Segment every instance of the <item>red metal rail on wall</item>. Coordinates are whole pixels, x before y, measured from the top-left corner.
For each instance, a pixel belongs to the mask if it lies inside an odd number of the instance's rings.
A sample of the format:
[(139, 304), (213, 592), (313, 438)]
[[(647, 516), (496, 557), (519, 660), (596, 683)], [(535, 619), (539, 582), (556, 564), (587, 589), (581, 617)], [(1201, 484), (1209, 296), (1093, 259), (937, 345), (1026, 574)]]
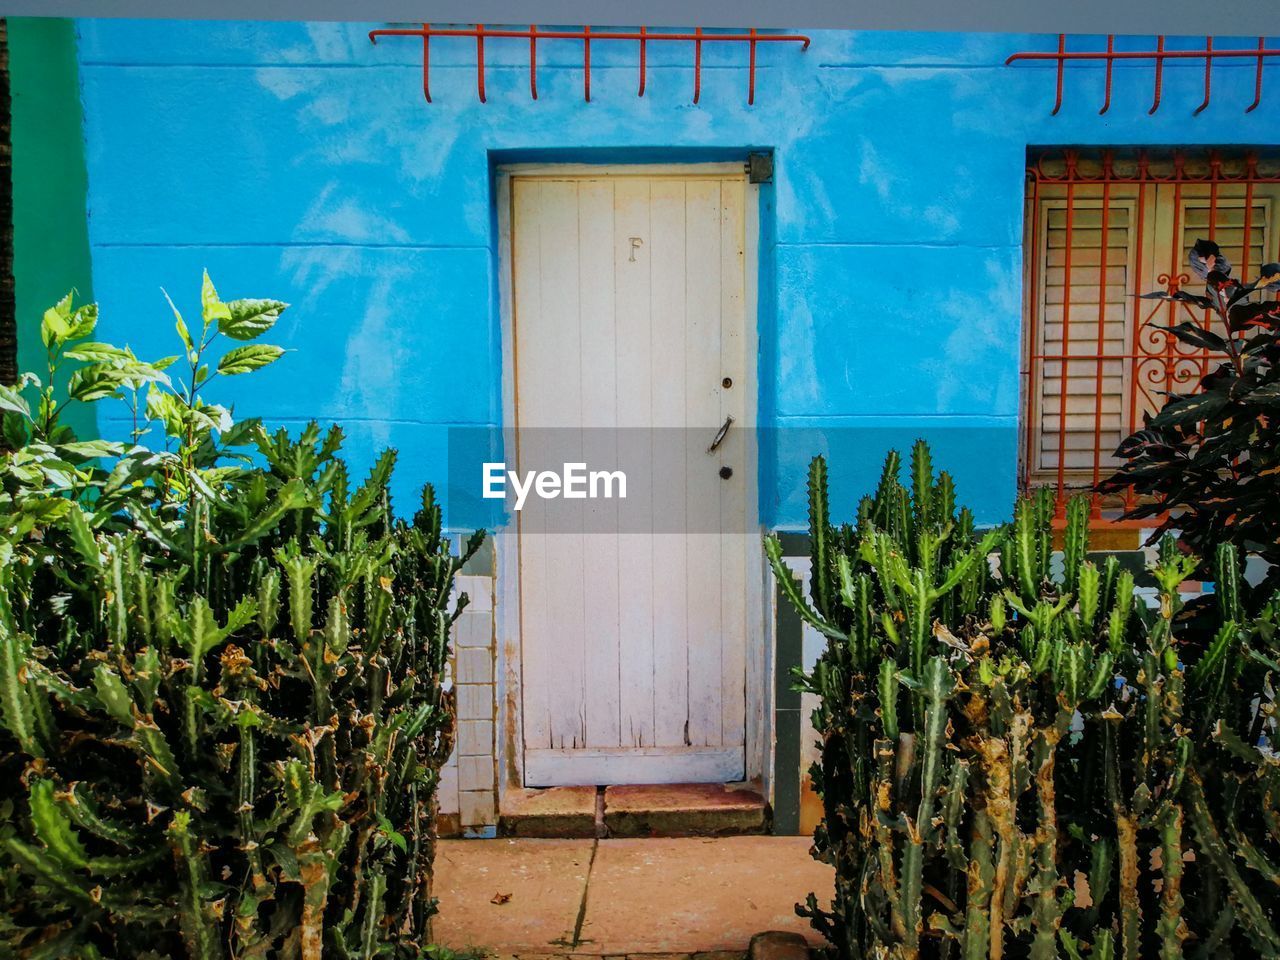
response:
[(810, 38), (804, 35), (782, 34), (762, 34), (753, 28), (745, 33), (706, 33), (699, 27), (692, 33), (653, 32), (642, 26), (637, 31), (595, 30), (586, 25), (576, 30), (526, 28), (494, 28), (479, 24), (469, 27), (436, 27), (425, 23), (419, 28), (387, 28), (371, 30), (368, 36), (374, 44), (382, 36), (418, 37), (422, 43), (422, 85), (424, 98), (431, 103), (430, 80), (430, 42), (433, 37), (454, 38), (474, 38), (476, 45), (477, 88), (479, 100), (487, 103), (485, 84), (485, 41), (493, 39), (527, 39), (529, 46), (529, 77), (531, 98), (537, 101), (537, 46), (539, 41), (569, 40), (582, 42), (584, 100), (591, 100), (591, 47), (593, 42), (618, 41), (638, 43), (639, 71), (638, 96), (643, 97), (646, 89), (647, 71), (646, 51), (649, 43), (684, 42), (693, 43), (694, 67), (693, 103), (700, 101), (703, 45), (711, 43), (745, 43), (748, 47), (748, 105), (754, 104), (756, 83), (756, 57), (758, 45), (762, 43), (800, 43), (802, 51), (809, 47)]
[[(1194, 349), (1178, 340), (1168, 329), (1188, 317), (1208, 328), (1214, 315), (1186, 303), (1145, 299), (1143, 263), (1154, 264), (1155, 281), (1171, 293), (1193, 281), (1185, 269), (1184, 200), (1193, 189), (1208, 208), (1204, 239), (1215, 240), (1221, 192), (1230, 191), (1230, 204), (1243, 204), (1240, 259), (1232, 263), (1234, 275), (1248, 280), (1263, 264), (1251, 262), (1253, 228), (1268, 226), (1252, 222), (1256, 189), (1264, 184), (1280, 184), (1280, 170), (1260, 171), (1258, 154), (1250, 151), (1228, 165), (1219, 151), (1195, 155), (1195, 164), (1186, 152), (1118, 151), (1107, 150), (1090, 154), (1085, 164), (1082, 151), (1065, 150), (1039, 155), (1028, 164), (1029, 227), (1026, 374), (1028, 387), (1021, 487), (1032, 486), (1032, 459), (1045, 419), (1057, 421), (1056, 487), (1058, 512), (1062, 512), (1073, 485), (1067, 471), (1067, 381), (1070, 367), (1094, 379), (1092, 466), (1087, 482), (1094, 487), (1112, 471), (1103, 461), (1111, 449), (1104, 439), (1104, 364), (1122, 361), (1126, 411), (1121, 421), (1121, 436), (1130, 435), (1142, 426), (1141, 411), (1159, 409), (1166, 394), (1192, 389), (1216, 358), (1205, 349)], [(1097, 342), (1092, 351), (1072, 349), (1071, 330), (1073, 237), (1081, 199), (1101, 215), (1099, 262), (1086, 265), (1098, 269)], [(1133, 206), (1137, 220), (1131, 235), (1136, 277), (1129, 279), (1130, 318), (1125, 351), (1109, 350), (1104, 335), (1107, 307), (1108, 238), (1118, 187)], [(1062, 353), (1045, 353), (1040, 329), (1045, 238), (1039, 234), (1041, 198), (1047, 187), (1057, 188), (1065, 209), (1065, 241), (1061, 249)], [(1163, 215), (1172, 217), (1169, 249), (1146, 249), (1144, 218), (1156, 214), (1156, 188), (1171, 192)], [(1043, 397), (1035, 386), (1056, 372), (1062, 383), (1055, 410), (1052, 398)], [(1102, 498), (1093, 494), (1093, 516), (1102, 516)], [(1132, 489), (1122, 497), (1125, 510), (1135, 505)], [(1080, 487), (1084, 478), (1076, 476), (1074, 486)]]
[(1164, 64), (1170, 60), (1204, 60), (1204, 98), (1193, 114), (1197, 115), (1209, 106), (1211, 96), (1212, 66), (1215, 61), (1226, 59), (1249, 59), (1256, 62), (1253, 102), (1244, 109), (1246, 113), (1254, 111), (1261, 103), (1265, 62), (1269, 58), (1280, 57), (1280, 49), (1267, 47), (1266, 37), (1259, 37), (1255, 49), (1214, 49), (1214, 37), (1206, 37), (1203, 49), (1190, 50), (1166, 50), (1164, 36), (1158, 36), (1154, 50), (1140, 51), (1115, 51), (1115, 35), (1108, 35), (1106, 51), (1067, 51), (1066, 34), (1059, 34), (1056, 52), (1030, 51), (1014, 53), (1005, 60), (1006, 65), (1021, 61), (1056, 61), (1056, 95), (1052, 114), (1057, 115), (1062, 107), (1065, 69), (1068, 62), (1101, 61), (1105, 63), (1105, 92), (1100, 114), (1105, 114), (1110, 109), (1114, 66), (1117, 61), (1149, 60), (1154, 63), (1153, 101), (1148, 114), (1154, 114), (1161, 106)]

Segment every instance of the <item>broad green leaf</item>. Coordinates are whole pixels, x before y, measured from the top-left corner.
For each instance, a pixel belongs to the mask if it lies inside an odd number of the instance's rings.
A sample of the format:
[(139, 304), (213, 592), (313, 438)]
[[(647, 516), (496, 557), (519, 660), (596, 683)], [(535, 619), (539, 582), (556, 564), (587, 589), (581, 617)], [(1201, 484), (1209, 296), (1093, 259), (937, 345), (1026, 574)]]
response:
[(79, 344), (67, 351), (65, 355), (69, 358), (86, 362), (106, 363), (134, 359), (130, 351), (102, 342), (88, 341)]
[(41, 473), (50, 484), (62, 490), (70, 489), (73, 484), (73, 476), (74, 472), (69, 465), (59, 465), (41, 464), (39, 468)]
[(189, 354), (194, 352), (194, 343), (190, 334), (188, 327), (181, 314), (169, 295), (162, 288), (162, 292), (166, 299), (175, 317), (175, 327), (180, 338)]
[(11, 411), (5, 410), (0, 421), (0, 430), (7, 446), (12, 449), (18, 449), (26, 445), (29, 439), (26, 423), (29, 417), (24, 417)]
[(126, 486), (145, 479), (168, 464), (176, 467), (179, 462), (174, 454), (165, 452), (152, 452), (139, 447), (134, 449), (130, 456), (120, 460), (116, 463), (106, 484), (103, 489), (103, 493), (108, 495), (116, 492)]
[(69, 318), (69, 328), (68, 339), (77, 340), (89, 336), (95, 329), (98, 318), (98, 304), (87, 304), (78, 309)]
[(219, 322), (219, 332), (229, 337), (239, 340), (252, 340), (271, 328), (288, 305), (284, 302), (267, 299), (240, 299), (228, 303), (229, 317)]
[(103, 440), (92, 440), (90, 441), (77, 441), (58, 445), (57, 449), (62, 453), (81, 458), (88, 459), (123, 456), (125, 448), (121, 443)]
[(147, 392), (146, 414), (149, 419), (161, 420), (166, 433), (171, 436), (182, 436), (185, 430), (186, 417), (188, 412), (184, 405), (173, 395), (152, 386)]
[(265, 366), (279, 358), (285, 352), (281, 347), (265, 344), (250, 344), (230, 350), (219, 362), (217, 371), (225, 375), (237, 375), (247, 373)]
[(190, 550), (184, 543), (185, 537), (179, 537), (175, 523), (166, 523), (159, 518), (144, 504), (126, 501), (125, 508), (142, 534), (167, 550), (184, 559), (190, 558)]
[(152, 382), (157, 382), (167, 385), (171, 383), (170, 378), (154, 365), (135, 360), (130, 360), (120, 365), (123, 381), (132, 389), (137, 390), (147, 383)]
[(220, 439), (224, 447), (231, 447), (244, 445), (255, 442), (263, 430), (261, 420), (257, 418), (250, 418), (233, 423), (225, 432)]
[(201, 428), (222, 431), (230, 429), (234, 422), (229, 410), (219, 405), (201, 404), (191, 410), (190, 414)]
[(0, 385), (0, 410), (11, 411), (28, 418), (30, 417), (29, 407), (16, 386)]
[(229, 319), (231, 314), (227, 304), (223, 303), (219, 298), (207, 270), (203, 272), (201, 298), (203, 318), (206, 328), (213, 323)]
[(69, 396), (73, 399), (87, 402), (113, 396), (125, 383), (125, 374), (114, 365), (105, 363), (94, 363), (73, 372), (68, 387)]
[(73, 294), (69, 293), (54, 306), (45, 311), (42, 319), (41, 334), (43, 343), (48, 346), (63, 342), (71, 331), (70, 312)]

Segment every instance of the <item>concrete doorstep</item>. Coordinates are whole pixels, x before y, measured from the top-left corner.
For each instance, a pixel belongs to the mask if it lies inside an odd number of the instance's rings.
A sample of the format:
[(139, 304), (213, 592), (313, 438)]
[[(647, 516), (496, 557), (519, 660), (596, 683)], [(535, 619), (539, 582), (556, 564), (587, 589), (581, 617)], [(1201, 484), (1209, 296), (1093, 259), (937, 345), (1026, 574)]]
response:
[[(719, 954), (698, 960), (737, 960), (750, 950), (755, 960), (801, 960), (805, 943), (817, 947), (822, 941), (794, 909), (811, 892), (828, 902), (833, 882), (832, 870), (810, 858), (808, 837), (744, 836), (719, 838), (573, 839), (514, 839), (441, 841), (437, 852), (435, 890), (441, 906), (435, 929), (437, 943), (458, 951), (470, 950), (525, 959), (555, 955), (603, 956)], [(751, 939), (766, 930), (785, 936)]]
[(498, 826), (498, 836), (530, 838), (657, 837), (701, 837), (768, 834), (771, 817), (768, 805), (754, 784), (687, 783), (662, 785), (578, 786), (512, 790), (506, 795)]

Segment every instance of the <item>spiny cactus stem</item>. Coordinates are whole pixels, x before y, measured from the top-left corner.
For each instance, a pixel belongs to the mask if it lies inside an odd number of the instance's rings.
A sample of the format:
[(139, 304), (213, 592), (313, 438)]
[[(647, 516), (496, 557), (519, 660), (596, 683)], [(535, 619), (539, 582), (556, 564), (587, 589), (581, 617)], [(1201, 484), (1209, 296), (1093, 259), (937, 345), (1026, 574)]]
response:
[(830, 618), (833, 606), (831, 590), (830, 567), (831, 558), (829, 546), (830, 526), (828, 515), (827, 475), (825, 459), (816, 456), (811, 462), (809, 472), (809, 520), (811, 547), (811, 594), (815, 608), (821, 617)]
[(968, 857), (965, 852), (962, 824), (968, 799), (967, 792), (969, 781), (969, 760), (959, 759), (953, 763), (951, 780), (948, 784), (944, 815), (946, 854), (953, 871), (953, 875), (957, 877), (968, 870)]
[(962, 942), (962, 955), (965, 960), (987, 960), (991, 946), (991, 915), (996, 875), (994, 832), (991, 818), (984, 804), (974, 810), (970, 841), (970, 858), (967, 872), (966, 895), (966, 918)]
[(1037, 871), (1036, 884), (1037, 895), (1033, 910), (1034, 934), (1031, 950), (1032, 960), (1056, 960), (1059, 927), (1068, 903), (1062, 891), (1057, 867), (1058, 851), (1058, 818), (1056, 802), (1055, 767), (1057, 745), (1070, 719), (1069, 713), (1065, 722), (1060, 718), (1057, 723), (1041, 731), (1035, 743), (1035, 780), (1039, 811), (1039, 821), (1034, 840)]
[(1125, 960), (1138, 960), (1140, 953), (1142, 915), (1138, 890), (1140, 871), (1138, 851), (1138, 828), (1136, 820), (1118, 809), (1115, 814), (1119, 860), (1119, 890), (1122, 950)]
[(1157, 933), (1160, 938), (1160, 960), (1181, 960), (1183, 953), (1183, 943), (1189, 934), (1183, 916), (1184, 905), (1182, 893), (1182, 881), (1184, 870), (1182, 838), (1183, 822), (1183, 811), (1179, 804), (1174, 803), (1169, 806), (1161, 824), (1161, 872), (1162, 880), (1160, 917), (1157, 926)]
[(301, 960), (323, 960), (323, 918), (329, 890), (329, 875), (327, 859), (318, 839), (313, 834), (306, 839), (298, 851), (299, 871), (304, 892), (301, 920)]
[(894, 858), (895, 843), (889, 824), (893, 817), (893, 773), (895, 762), (894, 742), (886, 740), (877, 740), (874, 747), (877, 765), (871, 800), (871, 815), (879, 862), (880, 881), (890, 914), (890, 925), (899, 944), (906, 939), (907, 933), (900, 902), (900, 895)]
[(1267, 784), (1263, 795), (1262, 814), (1266, 828), (1273, 842), (1280, 845), (1280, 775), (1273, 771), (1268, 774)]
[(1078, 591), (1079, 576), (1084, 564), (1088, 546), (1089, 522), (1091, 509), (1089, 496), (1076, 496), (1068, 502), (1066, 523), (1063, 533), (1063, 592), (1074, 594)]
[(1280, 954), (1280, 939), (1265, 910), (1237, 868), (1233, 856), (1223, 840), (1210, 810), (1199, 775), (1194, 771), (1188, 771), (1182, 788), (1188, 802), (1188, 809), (1200, 848), (1229, 886), (1236, 904), (1240, 921), (1257, 947)]
[(1004, 737), (985, 737), (979, 743), (979, 753), (983, 766), (987, 800), (986, 813), (998, 842), (990, 899), (990, 946), (989, 957), (993, 960), (1000, 960), (1003, 955), (1006, 892), (1010, 884), (1016, 843), (1016, 826), (1014, 822), (1010, 749)]
[(919, 745), (922, 756), (921, 797), (916, 820), (917, 829), (924, 841), (930, 841), (936, 830), (933, 822), (935, 805), (943, 774), (948, 701), (953, 687), (953, 680), (945, 660), (940, 657), (932, 657), (926, 667), (924, 678), (924, 693), (926, 708), (923, 744)]

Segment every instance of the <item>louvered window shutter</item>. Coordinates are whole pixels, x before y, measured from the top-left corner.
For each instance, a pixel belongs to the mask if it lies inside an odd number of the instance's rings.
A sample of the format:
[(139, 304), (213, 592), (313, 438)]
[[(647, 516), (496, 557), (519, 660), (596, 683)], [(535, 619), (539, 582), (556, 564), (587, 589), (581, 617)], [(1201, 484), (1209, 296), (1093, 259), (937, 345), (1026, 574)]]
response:
[(1254, 279), (1263, 263), (1280, 260), (1275, 222), (1280, 205), (1280, 183), (1145, 183), (1129, 182), (1093, 183), (1045, 187), (1028, 204), (1028, 323), (1024, 340), (1023, 475), (1030, 485), (1053, 484), (1087, 488), (1119, 464), (1112, 454), (1121, 440), (1142, 425), (1144, 414), (1160, 409), (1167, 393), (1190, 391), (1215, 359), (1179, 343), (1171, 347), (1163, 328), (1188, 319), (1211, 322), (1204, 312), (1184, 305), (1138, 300), (1137, 295), (1181, 282), (1194, 289), (1200, 280), (1188, 276), (1187, 251), (1199, 238), (1212, 239), (1230, 260), (1234, 275)]
[(1031, 475), (1040, 481), (1058, 475), (1060, 457), (1067, 482), (1092, 482), (1096, 450), (1102, 450), (1101, 465), (1105, 470), (1115, 462), (1110, 455), (1122, 438), (1127, 384), (1125, 356), (1129, 351), (1128, 340), (1135, 204), (1132, 199), (1110, 198), (1106, 212), (1107, 228), (1104, 236), (1101, 193), (1091, 189), (1075, 191), (1070, 212), (1065, 201), (1047, 201), (1043, 207), (1041, 260), (1043, 270), (1035, 352), (1038, 356)]

